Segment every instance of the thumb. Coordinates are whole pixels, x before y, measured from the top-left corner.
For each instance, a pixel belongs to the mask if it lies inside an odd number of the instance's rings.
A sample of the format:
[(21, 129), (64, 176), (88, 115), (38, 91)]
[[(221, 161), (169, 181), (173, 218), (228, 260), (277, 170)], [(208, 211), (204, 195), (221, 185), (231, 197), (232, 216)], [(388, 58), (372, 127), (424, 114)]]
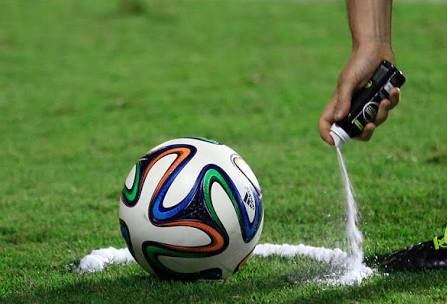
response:
[(354, 88), (355, 86), (350, 82), (346, 81), (341, 83), (339, 87), (339, 91), (338, 98), (335, 109), (334, 117), (336, 121), (339, 121), (348, 115), (350, 109), (352, 96)]

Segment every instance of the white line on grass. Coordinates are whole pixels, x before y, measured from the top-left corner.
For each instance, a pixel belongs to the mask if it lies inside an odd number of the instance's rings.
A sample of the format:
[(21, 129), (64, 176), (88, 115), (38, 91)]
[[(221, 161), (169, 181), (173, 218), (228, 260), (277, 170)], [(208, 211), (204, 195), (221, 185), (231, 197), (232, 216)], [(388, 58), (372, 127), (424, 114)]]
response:
[[(297, 245), (283, 244), (266, 244), (258, 244), (253, 252), (254, 256), (264, 257), (273, 256), (278, 256), (286, 258), (294, 258), (299, 256), (308, 257), (335, 267), (340, 267), (346, 270), (340, 273), (335, 273), (324, 280), (317, 280), (321, 282), (334, 285), (348, 285), (359, 284), (364, 279), (372, 275), (373, 271), (365, 265), (360, 269), (353, 271), (348, 267), (350, 262), (347, 253), (338, 248), (332, 249), (321, 247), (315, 247), (302, 244)], [(108, 265), (115, 264), (123, 264), (134, 263), (135, 261), (127, 248), (117, 249), (113, 247), (94, 250), (88, 255), (81, 259), (80, 263), (73, 271), (77, 273), (87, 273), (103, 271)]]

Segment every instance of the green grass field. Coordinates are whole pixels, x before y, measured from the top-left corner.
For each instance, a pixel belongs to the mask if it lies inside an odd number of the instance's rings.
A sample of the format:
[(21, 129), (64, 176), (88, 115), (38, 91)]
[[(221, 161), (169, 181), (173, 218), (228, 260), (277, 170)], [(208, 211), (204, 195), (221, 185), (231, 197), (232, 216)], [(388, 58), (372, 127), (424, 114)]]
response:
[[(147, 0), (143, 11), (130, 13), (120, 9), (117, 1), (41, 1), (3, 0), (0, 11), (0, 135), (0, 303), (226, 303), (230, 302), (253, 303), (445, 303), (447, 298), (447, 272), (377, 274), (359, 286), (331, 287), (308, 282), (318, 265), (306, 259), (252, 258), (241, 272), (224, 282), (161, 282), (135, 265), (111, 267), (102, 273), (79, 275), (71, 273), (68, 265), (96, 248), (109, 246), (124, 247), (118, 224), (118, 197), (125, 177), (134, 161), (152, 147), (171, 138), (194, 135), (213, 138), (234, 148), (245, 158), (257, 174), (264, 192), (265, 224), (261, 242), (294, 243), (333, 247), (343, 240), (343, 200), (335, 152), (320, 140), (316, 126), (320, 112), (334, 89), (336, 76), (351, 52), (344, 2), (203, 0), (179, 1)], [(447, 18), (447, 4), (411, 3), (396, 0), (394, 12), (394, 44), (398, 65), (407, 75), (402, 102), (385, 125), (379, 128), (370, 144), (352, 143), (345, 148), (345, 156), (358, 195), (367, 257), (383, 254), (431, 237), (447, 219)]]

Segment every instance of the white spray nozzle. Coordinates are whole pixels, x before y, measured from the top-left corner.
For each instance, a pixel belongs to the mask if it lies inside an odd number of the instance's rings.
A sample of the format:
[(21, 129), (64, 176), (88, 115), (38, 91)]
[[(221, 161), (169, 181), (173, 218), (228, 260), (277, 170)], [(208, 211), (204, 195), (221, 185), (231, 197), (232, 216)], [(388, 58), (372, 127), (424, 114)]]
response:
[(336, 147), (338, 147), (342, 144), (346, 143), (351, 139), (349, 135), (346, 132), (346, 131), (336, 124), (335, 123), (331, 125), (330, 134), (334, 141)]

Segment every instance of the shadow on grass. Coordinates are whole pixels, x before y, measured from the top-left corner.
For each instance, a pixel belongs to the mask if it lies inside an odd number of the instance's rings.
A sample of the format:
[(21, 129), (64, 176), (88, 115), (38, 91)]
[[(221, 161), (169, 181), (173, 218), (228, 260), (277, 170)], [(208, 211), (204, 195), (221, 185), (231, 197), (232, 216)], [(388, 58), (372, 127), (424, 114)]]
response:
[(235, 276), (226, 281), (195, 282), (161, 281), (154, 277), (147, 275), (135, 265), (128, 269), (115, 268), (102, 273), (83, 275), (65, 274), (59, 287), (51, 287), (59, 284), (54, 282), (48, 282), (48, 287), (40, 287), (24, 294), (11, 295), (0, 300), (1, 303), (180, 303), (232, 303), (236, 302), (251, 303), (271, 302), (276, 303), (288, 302), (293, 303), (330, 303), (353, 302), (363, 300), (368, 300), (379, 303), (384, 299), (396, 294), (402, 294), (410, 292), (414, 294), (426, 294), (427, 290), (438, 288), (445, 285), (447, 281), (447, 272), (398, 273), (394, 273), (387, 276), (381, 275), (376, 276), (359, 286), (334, 287), (318, 284), (311, 281), (323, 273), (320, 265), (310, 265), (306, 262), (294, 262), (277, 259), (268, 259), (260, 263), (254, 263)]

